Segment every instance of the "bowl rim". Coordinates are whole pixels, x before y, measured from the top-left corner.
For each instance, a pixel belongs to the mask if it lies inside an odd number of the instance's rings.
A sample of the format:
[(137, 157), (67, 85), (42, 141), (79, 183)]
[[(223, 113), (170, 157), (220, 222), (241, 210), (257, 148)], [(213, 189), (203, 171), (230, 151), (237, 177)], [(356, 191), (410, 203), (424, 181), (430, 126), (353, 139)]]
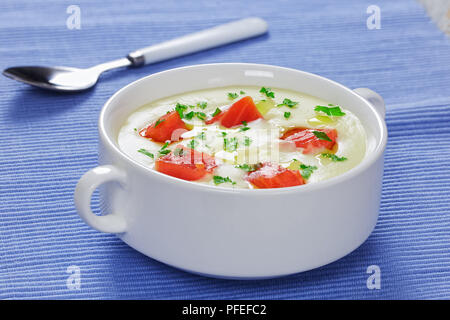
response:
[[(387, 127), (384, 119), (372, 104), (351, 89), (337, 82), (319, 75), (292, 68), (278, 66), (265, 64), (245, 63), (234, 63), (214, 63), (190, 65), (170, 69), (151, 74), (136, 80), (123, 87), (117, 91), (106, 101), (101, 110), (98, 121), (98, 128), (100, 139), (104, 146), (113, 152), (128, 164), (163, 182), (170, 183), (176, 183), (178, 187), (195, 188), (205, 191), (228, 193), (244, 193), (248, 195), (260, 195), (288, 193), (294, 192), (307, 193), (335, 185), (351, 179), (367, 170), (383, 155), (387, 142)], [(227, 187), (207, 185), (181, 179), (166, 175), (150, 168), (138, 162), (126, 154), (116, 146), (112, 138), (108, 135), (105, 125), (106, 116), (110, 111), (112, 103), (119, 95), (141, 82), (145, 81), (151, 77), (157, 77), (163, 74), (198, 68), (203, 68), (216, 67), (219, 66), (236, 66), (244, 68), (253, 67), (271, 68), (275, 71), (281, 70), (286, 71), (293, 72), (316, 78), (322, 81), (329, 82), (345, 92), (358, 98), (365, 107), (370, 109), (375, 116), (374, 120), (378, 126), (380, 131), (380, 136), (373, 151), (364, 157), (362, 161), (354, 167), (347, 171), (337, 176), (321, 181), (310, 184), (281, 188), (259, 189), (225, 188)]]

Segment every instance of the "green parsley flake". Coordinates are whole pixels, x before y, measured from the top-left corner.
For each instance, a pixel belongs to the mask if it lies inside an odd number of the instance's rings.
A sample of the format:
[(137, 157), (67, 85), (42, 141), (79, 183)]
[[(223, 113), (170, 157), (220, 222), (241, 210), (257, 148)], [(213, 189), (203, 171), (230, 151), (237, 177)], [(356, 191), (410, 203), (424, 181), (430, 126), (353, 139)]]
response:
[(241, 169), (247, 172), (255, 171), (257, 168), (257, 166), (255, 165), (243, 164), (241, 165), (236, 165), (235, 168)]
[(196, 112), (196, 117), (201, 120), (204, 121), (206, 118), (206, 114), (202, 112)]
[(284, 112), (284, 117), (287, 119), (289, 119), (291, 115), (291, 112)]
[(139, 152), (153, 159), (154, 159), (154, 154), (143, 148), (139, 149), (138, 152)]
[(303, 178), (307, 180), (310, 177), (314, 170), (318, 169), (317, 168), (316, 166), (312, 166), (301, 164), (300, 165), (300, 169), (302, 170), (301, 174)]
[(155, 128), (160, 124), (166, 120), (164, 119), (158, 119), (155, 124), (154, 127)]
[(184, 115), (184, 118), (190, 120), (192, 119), (195, 114), (194, 111), (190, 111), (190, 112)]
[(174, 155), (181, 157), (182, 155), (183, 157), (184, 152), (185, 151), (181, 148), (177, 148), (173, 151)]
[(184, 118), (184, 111), (187, 110), (188, 107), (185, 105), (178, 103), (177, 102), (175, 109), (175, 111), (177, 111), (180, 117), (180, 118)]
[(313, 131), (313, 134), (320, 140), (331, 141), (329, 142), (333, 141), (328, 137), (326, 133), (321, 131)]
[(287, 98), (286, 97), (283, 101), (283, 103), (276, 105), (279, 106), (284, 106), (282, 105), (289, 107), (289, 108), (293, 108), (299, 103), (294, 101), (293, 101)]
[(322, 153), (321, 156), (323, 158), (328, 158), (332, 160), (334, 162), (341, 162), (347, 160), (347, 158), (345, 157), (341, 157), (337, 156), (334, 154), (326, 153)]
[(228, 93), (228, 98), (232, 100), (237, 98), (239, 95), (236, 93)]
[(247, 121), (242, 121), (243, 128), (242, 126), (240, 129), (240, 131), (246, 131), (250, 129), (250, 127), (247, 127)]
[(205, 140), (206, 137), (205, 132), (202, 131), (201, 133), (196, 136), (197, 138), (201, 140)]
[(238, 146), (238, 141), (236, 137), (232, 137), (234, 138), (224, 138), (224, 150), (230, 152), (235, 152)]
[(169, 144), (170, 143), (166, 142), (159, 151), (158, 150), (160, 156), (165, 155), (166, 155), (171, 152), (169, 151), (171, 150), (167, 149), (167, 148)]
[(244, 126), (245, 127), (241, 127), (240, 130), (240, 131), (244, 132), (245, 131), (250, 130), (250, 127)]
[(220, 113), (221, 113), (221, 110), (218, 108), (216, 108), (216, 109), (212, 115), (210, 116), (214, 117)]
[(240, 92), (241, 96), (242, 95), (246, 94), (242, 89)]
[(237, 183), (233, 181), (228, 177), (217, 176), (213, 176), (214, 183), (217, 185), (220, 184), (229, 182), (230, 183), (233, 185), (234, 185)]
[(192, 149), (196, 149), (195, 148), (198, 144), (199, 143), (195, 140), (193, 139), (189, 142), (188, 146)]
[(159, 152), (160, 156), (166, 155), (170, 153), (170, 150), (168, 149), (164, 149), (166, 150), (160, 150)]
[(202, 108), (200, 109), (205, 109), (207, 106), (207, 102), (199, 102), (198, 104), (197, 102), (197, 107)]
[(317, 105), (314, 110), (317, 112), (323, 112), (329, 116), (337, 116), (335, 117), (343, 116), (346, 114), (341, 110), (339, 106), (331, 107)]
[(247, 136), (245, 136), (244, 139), (244, 144), (245, 146), (249, 146), (251, 144), (252, 140)]
[(259, 92), (264, 94), (268, 97), (270, 98), (274, 98), (275, 97), (274, 92), (271, 91), (271, 88), (268, 88), (262, 87)]

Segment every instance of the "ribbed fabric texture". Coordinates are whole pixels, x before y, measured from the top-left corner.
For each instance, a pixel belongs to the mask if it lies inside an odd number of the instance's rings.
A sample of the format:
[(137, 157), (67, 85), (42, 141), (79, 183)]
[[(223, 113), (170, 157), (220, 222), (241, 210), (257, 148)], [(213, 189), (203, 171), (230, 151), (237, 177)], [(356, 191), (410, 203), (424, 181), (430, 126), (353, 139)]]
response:
[[(1, 0), (0, 5), (0, 68), (17, 65), (63, 65), (83, 67), (124, 56), (132, 50), (221, 23), (247, 16), (261, 16), (269, 21), (270, 35), (138, 69), (106, 73), (94, 90), (77, 94), (61, 94), (42, 91), (0, 76), (0, 299), (56, 298), (61, 299), (254, 299), (363, 299), (450, 298), (450, 42), (427, 17), (422, 7), (414, 1), (284, 1), (159, 1), (77, 1), (81, 9), (81, 30), (66, 29), (66, 9), (72, 2), (48, 1)], [(101, 107), (114, 92), (129, 83), (151, 73), (179, 66), (213, 62), (248, 62), (272, 64), (295, 68), (323, 75), (351, 87), (368, 87), (383, 95), (387, 104), (387, 121), (389, 133), (380, 216), (375, 231), (361, 247), (339, 261), (312, 271), (272, 280), (246, 282), (210, 279), (185, 273), (159, 263), (133, 250), (114, 236), (100, 233), (85, 225), (76, 213), (72, 198), (76, 182), (84, 172), (97, 165), (97, 119)], [(381, 10), (381, 30), (367, 30), (367, 6), (377, 4)], [(381, 270), (381, 290), (368, 290), (366, 268), (377, 264)], [(66, 284), (68, 266), (81, 268), (81, 290), (69, 290)]]

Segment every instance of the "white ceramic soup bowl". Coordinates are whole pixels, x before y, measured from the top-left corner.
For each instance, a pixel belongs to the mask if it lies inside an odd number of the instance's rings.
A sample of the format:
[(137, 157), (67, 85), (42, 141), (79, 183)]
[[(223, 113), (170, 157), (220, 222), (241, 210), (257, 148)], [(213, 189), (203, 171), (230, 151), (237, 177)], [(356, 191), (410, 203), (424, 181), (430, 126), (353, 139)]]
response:
[[(188, 271), (208, 276), (239, 279), (269, 278), (301, 272), (327, 264), (348, 254), (364, 242), (374, 228), (378, 217), (383, 171), (383, 154), (387, 139), (387, 131), (384, 120), (385, 107), (381, 96), (368, 89), (350, 89), (323, 77), (297, 70), (267, 65), (235, 63), (188, 66), (170, 70), (147, 76), (121, 89), (108, 100), (101, 111), (99, 122), (100, 145), (99, 152), (100, 166), (88, 171), (80, 180), (75, 191), (75, 202), (79, 215), (88, 225), (102, 232), (114, 233), (130, 246), (146, 255), (169, 265)], [(367, 133), (367, 154), (361, 163), (343, 174), (325, 181), (293, 187), (276, 189), (230, 189), (199, 184), (167, 176), (144, 166), (131, 158), (119, 149), (117, 139), (120, 128), (131, 113), (148, 102), (189, 91), (226, 86), (253, 85), (289, 89), (313, 95), (344, 107), (359, 117)], [(102, 215), (95, 215), (91, 210), (90, 204), (93, 191), (101, 184)]]

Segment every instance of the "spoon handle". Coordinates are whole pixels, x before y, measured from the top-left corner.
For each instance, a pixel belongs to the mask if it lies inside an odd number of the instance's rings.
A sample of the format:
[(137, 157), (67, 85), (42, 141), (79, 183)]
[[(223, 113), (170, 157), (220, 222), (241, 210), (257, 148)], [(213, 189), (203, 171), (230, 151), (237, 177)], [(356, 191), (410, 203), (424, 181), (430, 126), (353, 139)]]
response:
[(138, 66), (153, 63), (212, 48), (238, 41), (261, 35), (267, 32), (268, 26), (266, 21), (260, 18), (252, 17), (228, 23), (177, 38), (131, 52), (127, 57), (131, 61), (134, 66)]

